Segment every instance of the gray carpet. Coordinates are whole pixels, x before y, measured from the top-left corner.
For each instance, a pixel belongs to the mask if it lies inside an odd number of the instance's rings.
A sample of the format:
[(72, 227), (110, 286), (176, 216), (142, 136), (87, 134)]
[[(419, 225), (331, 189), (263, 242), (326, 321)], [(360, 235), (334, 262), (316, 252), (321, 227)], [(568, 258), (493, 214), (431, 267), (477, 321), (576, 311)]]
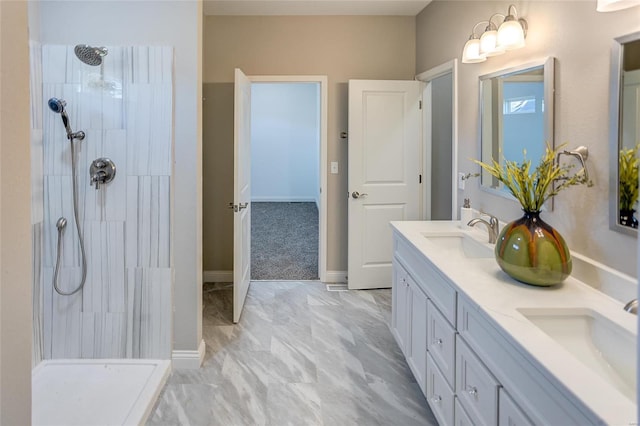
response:
[(313, 280), (318, 279), (318, 211), (315, 203), (302, 202), (298, 203), (276, 202), (253, 202), (252, 206), (251, 229), (251, 280)]

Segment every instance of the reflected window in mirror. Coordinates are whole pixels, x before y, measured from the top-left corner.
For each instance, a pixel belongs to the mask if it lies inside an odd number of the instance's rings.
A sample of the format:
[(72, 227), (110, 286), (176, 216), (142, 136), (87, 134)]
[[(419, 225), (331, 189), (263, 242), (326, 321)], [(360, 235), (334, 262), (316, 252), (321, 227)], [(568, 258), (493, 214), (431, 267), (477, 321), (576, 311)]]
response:
[[(522, 162), (525, 157), (535, 166), (544, 153), (547, 143), (553, 148), (553, 88), (554, 58), (548, 58), (547, 60), (495, 72), (480, 77), (480, 117), (481, 157), (483, 162), (489, 163), (494, 159), (503, 165), (506, 160)], [(481, 177), (481, 187), (485, 190), (512, 198), (507, 189), (495, 178), (483, 169)]]
[(615, 39), (612, 52), (610, 126), (611, 162), (610, 195), (610, 223), (612, 229), (632, 235), (637, 235), (638, 221), (637, 217), (638, 203), (638, 149), (640, 142), (640, 32)]

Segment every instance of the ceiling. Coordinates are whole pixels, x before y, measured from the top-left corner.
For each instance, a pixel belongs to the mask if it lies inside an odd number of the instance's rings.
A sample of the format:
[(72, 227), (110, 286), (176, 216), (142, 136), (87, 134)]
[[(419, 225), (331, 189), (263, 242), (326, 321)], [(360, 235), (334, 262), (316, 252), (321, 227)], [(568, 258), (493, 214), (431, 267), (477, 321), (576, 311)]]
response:
[(431, 2), (431, 0), (204, 0), (204, 15), (211, 15), (394, 15), (415, 16)]

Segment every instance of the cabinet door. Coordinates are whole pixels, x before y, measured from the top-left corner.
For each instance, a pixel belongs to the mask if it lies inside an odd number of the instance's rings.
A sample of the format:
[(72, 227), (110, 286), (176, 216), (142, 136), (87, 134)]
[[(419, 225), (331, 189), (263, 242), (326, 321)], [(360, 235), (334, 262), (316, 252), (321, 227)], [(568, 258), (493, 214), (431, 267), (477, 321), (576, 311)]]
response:
[(407, 357), (408, 363), (423, 393), (426, 393), (427, 333), (427, 297), (409, 275), (406, 280), (409, 284), (408, 289), (408, 303), (410, 304), (409, 321), (409, 338), (410, 350)]
[(473, 352), (458, 335), (456, 342), (456, 394), (462, 406), (469, 415), (479, 425), (496, 425), (498, 420), (498, 393), (499, 383)]
[(393, 269), (392, 302), (392, 329), (397, 342), (405, 357), (409, 355), (407, 342), (409, 318), (409, 307), (408, 303), (409, 291), (409, 284), (407, 280), (408, 274), (402, 266), (394, 260)]
[(499, 419), (498, 426), (533, 426), (533, 424), (522, 411), (505, 390), (502, 387), (499, 392)]

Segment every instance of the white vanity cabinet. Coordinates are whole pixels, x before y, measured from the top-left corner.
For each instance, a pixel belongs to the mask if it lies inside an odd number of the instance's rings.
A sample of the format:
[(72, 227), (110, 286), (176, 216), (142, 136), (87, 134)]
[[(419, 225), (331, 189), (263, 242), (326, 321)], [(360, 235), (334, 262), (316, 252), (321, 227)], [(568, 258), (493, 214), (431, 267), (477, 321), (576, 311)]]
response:
[(505, 332), (492, 323), (491, 319), (464, 292), (464, 286), (454, 282), (426, 255), (405, 239), (401, 233), (394, 231), (394, 238), (392, 327), (394, 336), (402, 349), (410, 367), (440, 425), (527, 425), (538, 424), (561, 425), (585, 425), (602, 423), (589, 408), (568, 395), (556, 378), (537, 366), (522, 348), (515, 345)]

